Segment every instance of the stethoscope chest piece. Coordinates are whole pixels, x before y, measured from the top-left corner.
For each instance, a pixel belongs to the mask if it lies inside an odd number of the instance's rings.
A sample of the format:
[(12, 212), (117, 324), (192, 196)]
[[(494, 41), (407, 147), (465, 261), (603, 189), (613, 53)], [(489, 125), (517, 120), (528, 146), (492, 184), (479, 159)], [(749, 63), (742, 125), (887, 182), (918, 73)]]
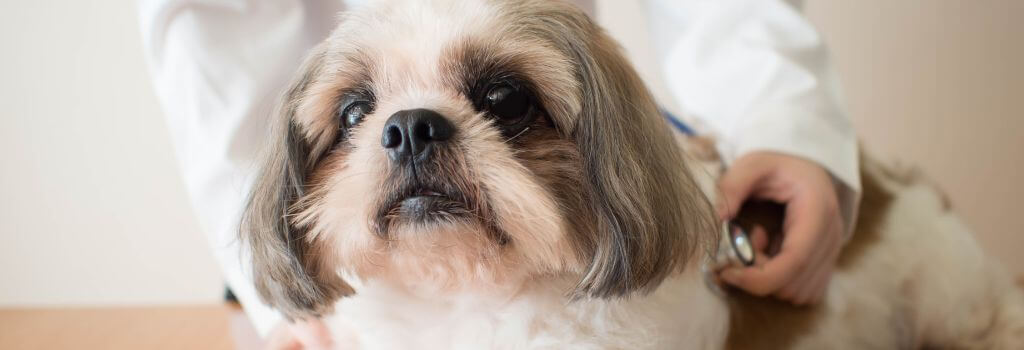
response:
[(714, 275), (719, 271), (728, 267), (748, 267), (754, 264), (756, 255), (751, 238), (747, 232), (740, 226), (728, 221), (723, 223), (720, 235), (720, 240), (716, 254), (713, 256), (709, 264), (705, 264), (702, 268), (704, 278), (707, 283), (709, 288), (717, 294), (724, 296), (724, 293), (718, 283), (718, 279)]
[(720, 268), (729, 267), (740, 267), (753, 266), (755, 259), (755, 252), (751, 238), (741, 227), (731, 222), (726, 222), (722, 227), (721, 240), (718, 253), (716, 257), (716, 267)]

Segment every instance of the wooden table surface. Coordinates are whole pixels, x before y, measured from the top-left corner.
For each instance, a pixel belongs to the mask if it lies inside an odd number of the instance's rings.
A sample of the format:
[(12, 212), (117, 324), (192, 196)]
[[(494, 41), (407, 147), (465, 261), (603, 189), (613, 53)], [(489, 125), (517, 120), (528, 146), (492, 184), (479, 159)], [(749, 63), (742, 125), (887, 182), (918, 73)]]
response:
[(207, 349), (257, 349), (263, 347), (255, 332), (245, 316), (237, 307), (229, 305), (208, 305), (204, 306), (77, 308), (0, 308), (0, 349)]
[[(152, 349), (263, 349), (264, 345), (249, 321), (236, 304), (188, 306), (81, 308), (0, 308), (0, 349), (34, 350), (39, 349)], [(1024, 288), (1024, 276), (1018, 282)]]

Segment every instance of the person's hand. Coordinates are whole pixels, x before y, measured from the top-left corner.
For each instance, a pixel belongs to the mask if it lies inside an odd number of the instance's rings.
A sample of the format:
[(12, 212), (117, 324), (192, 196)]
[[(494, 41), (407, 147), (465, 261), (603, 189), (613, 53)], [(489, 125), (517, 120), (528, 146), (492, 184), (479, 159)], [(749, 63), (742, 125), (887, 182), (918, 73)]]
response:
[(770, 152), (754, 152), (741, 157), (725, 173), (718, 184), (723, 196), (717, 204), (718, 216), (724, 220), (733, 218), (747, 199), (769, 200), (785, 205), (786, 209), (783, 225), (783, 242), (777, 255), (769, 257), (764, 254), (767, 241), (764, 231), (754, 232), (753, 243), (758, 252), (754, 266), (726, 268), (719, 275), (725, 282), (758, 296), (770, 295), (798, 305), (817, 303), (823, 298), (842, 245), (843, 227), (836, 189), (829, 173), (819, 165), (801, 158)]
[(301, 320), (294, 323), (282, 323), (277, 325), (269, 336), (266, 348), (273, 350), (330, 349), (332, 346), (332, 341), (330, 333), (321, 320), (317, 319), (310, 319), (306, 320)]

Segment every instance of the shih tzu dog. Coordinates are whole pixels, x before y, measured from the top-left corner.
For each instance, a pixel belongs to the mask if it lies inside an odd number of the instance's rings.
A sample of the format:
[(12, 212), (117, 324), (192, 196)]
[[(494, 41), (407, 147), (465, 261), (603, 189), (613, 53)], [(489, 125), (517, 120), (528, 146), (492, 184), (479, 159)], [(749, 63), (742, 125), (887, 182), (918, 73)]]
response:
[(718, 162), (703, 140), (673, 134), (637, 74), (603, 30), (570, 4), (545, 0), (409, 0), (377, 3), (345, 16), (339, 28), (310, 54), (277, 113), (276, 128), (242, 223), (242, 237), (252, 254), (253, 278), (263, 299), (291, 318), (323, 317), (340, 349), (498, 349), (863, 348), (1024, 348), (1024, 301), (1007, 274), (989, 260), (935, 191), (922, 182), (865, 158), (862, 212), (853, 241), (847, 245), (824, 303), (813, 307), (798, 307), (733, 291), (717, 295), (700, 272), (717, 245), (719, 229), (710, 202)]

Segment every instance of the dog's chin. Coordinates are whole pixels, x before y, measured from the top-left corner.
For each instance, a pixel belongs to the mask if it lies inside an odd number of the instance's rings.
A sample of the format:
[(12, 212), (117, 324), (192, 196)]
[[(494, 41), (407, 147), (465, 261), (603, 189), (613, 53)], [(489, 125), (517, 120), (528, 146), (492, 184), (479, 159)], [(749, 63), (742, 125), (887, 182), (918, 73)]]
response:
[(416, 194), (399, 199), (392, 204), (388, 214), (390, 221), (394, 224), (417, 225), (425, 225), (445, 223), (452, 223), (471, 219), (468, 204), (452, 198), (452, 196), (433, 191), (423, 190)]
[(488, 224), (494, 222), (480, 212), (487, 212), (459, 191), (443, 184), (435, 186), (420, 186), (416, 185), (401, 187), (396, 191), (381, 194), (378, 221), (380, 230), (378, 234), (388, 249), (376, 252), (383, 253), (375, 263), (363, 265), (356, 272), (365, 278), (385, 280), (406, 285), (415, 290), (440, 292), (475, 286), (491, 286), (508, 282), (519, 274), (499, 266), (509, 258), (503, 256), (508, 240), (501, 230)]

